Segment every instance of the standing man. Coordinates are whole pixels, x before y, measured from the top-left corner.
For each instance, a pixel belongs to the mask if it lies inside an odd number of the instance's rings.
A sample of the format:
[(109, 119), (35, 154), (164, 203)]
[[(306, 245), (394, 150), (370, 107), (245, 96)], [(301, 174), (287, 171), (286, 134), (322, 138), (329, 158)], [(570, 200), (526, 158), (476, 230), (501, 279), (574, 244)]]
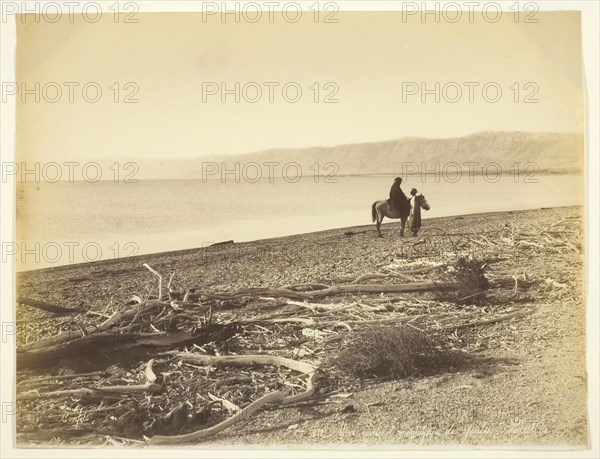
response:
[(409, 226), (413, 236), (417, 236), (417, 234), (421, 226), (421, 210), (420, 205), (417, 201), (417, 194), (418, 192), (416, 188), (412, 188), (410, 193), (412, 197), (408, 199), (414, 199), (410, 213), (409, 220)]
[(404, 193), (400, 187), (402, 182), (402, 178), (396, 177), (392, 186), (390, 190), (390, 201), (391, 207), (400, 210), (405, 210), (409, 208), (410, 204), (409, 200)]

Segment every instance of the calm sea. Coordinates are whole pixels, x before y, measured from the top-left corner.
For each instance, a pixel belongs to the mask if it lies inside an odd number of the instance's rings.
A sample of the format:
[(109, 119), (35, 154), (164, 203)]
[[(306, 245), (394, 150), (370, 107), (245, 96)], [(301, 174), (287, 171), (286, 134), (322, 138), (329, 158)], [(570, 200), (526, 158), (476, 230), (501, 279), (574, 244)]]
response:
[[(323, 178), (304, 178), (293, 184), (282, 179), (264, 180), (255, 183), (190, 180), (144, 181), (138, 183), (88, 182), (28, 183), (17, 186), (17, 271), (163, 251), (201, 247), (225, 240), (245, 241), (371, 223), (371, 204), (376, 200), (386, 198), (394, 176), (336, 176), (337, 183), (325, 183)], [(535, 175), (536, 183), (525, 183), (525, 177), (516, 178), (507, 175), (494, 182), (495, 177), (461, 177), (453, 183), (430, 176), (410, 178), (402, 184), (406, 195), (413, 186), (425, 195), (432, 208), (423, 218), (463, 214), (583, 204), (583, 178), (579, 175)]]

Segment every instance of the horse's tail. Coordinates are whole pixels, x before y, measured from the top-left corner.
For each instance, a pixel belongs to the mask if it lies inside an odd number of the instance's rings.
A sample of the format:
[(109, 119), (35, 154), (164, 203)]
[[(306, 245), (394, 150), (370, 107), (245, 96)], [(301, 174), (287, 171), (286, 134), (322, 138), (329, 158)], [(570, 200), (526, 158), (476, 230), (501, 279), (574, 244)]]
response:
[(377, 218), (377, 214), (376, 207), (377, 201), (375, 201), (372, 205), (372, 222), (376, 222)]

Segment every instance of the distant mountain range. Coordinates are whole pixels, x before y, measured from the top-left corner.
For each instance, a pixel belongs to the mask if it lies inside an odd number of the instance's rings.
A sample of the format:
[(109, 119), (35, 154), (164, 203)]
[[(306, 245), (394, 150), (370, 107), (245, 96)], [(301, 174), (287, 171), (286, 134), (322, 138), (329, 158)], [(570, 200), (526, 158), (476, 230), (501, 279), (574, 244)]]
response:
[[(341, 145), (330, 147), (278, 148), (240, 155), (202, 156), (195, 159), (181, 159), (147, 160), (137, 161), (139, 169), (133, 176), (138, 179), (190, 179), (219, 178), (225, 170), (231, 171), (226, 180), (233, 180), (235, 173), (244, 178), (253, 178), (260, 175), (264, 178), (272, 176), (281, 177), (285, 165), (287, 176), (293, 176), (299, 171), (305, 176), (334, 174), (339, 175), (374, 174), (406, 175), (410, 172), (422, 173), (446, 169), (450, 174), (457, 170), (457, 164), (463, 172), (468, 172), (470, 167), (464, 163), (480, 163), (471, 167), (475, 173), (480, 173), (483, 167), (492, 164), (486, 173), (494, 172), (500, 166), (504, 172), (518, 167), (521, 171), (533, 168), (551, 173), (578, 172), (583, 171), (584, 142), (583, 134), (508, 132), (481, 132), (458, 138), (431, 138), (407, 137), (384, 141)], [(119, 162), (123, 163), (127, 160), (120, 157)], [(109, 161), (97, 161), (102, 164)]]

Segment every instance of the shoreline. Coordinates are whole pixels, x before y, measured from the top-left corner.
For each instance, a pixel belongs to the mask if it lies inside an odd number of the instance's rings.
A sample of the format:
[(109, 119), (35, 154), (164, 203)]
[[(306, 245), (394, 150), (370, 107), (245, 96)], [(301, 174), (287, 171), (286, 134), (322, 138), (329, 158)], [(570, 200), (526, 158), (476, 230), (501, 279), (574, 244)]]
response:
[[(87, 267), (100, 267), (114, 264), (132, 262), (146, 258), (154, 259), (161, 257), (184, 255), (213, 248), (230, 241), (226, 240), (220, 242), (216, 242), (210, 246), (153, 252), (125, 257), (61, 265), (16, 271), (17, 277), (29, 273), (53, 272), (57, 270), (83, 269)], [(375, 234), (374, 222), (369, 224), (342, 227), (278, 236), (257, 239), (246, 241), (234, 241), (226, 245), (238, 247), (249, 244), (255, 244), (277, 242), (290, 238), (331, 233), (354, 231), (367, 231), (370, 227)], [(487, 216), (492, 217), (500, 215), (522, 214), (539, 210), (554, 209), (584, 208), (580, 206), (568, 206), (546, 207), (508, 211), (492, 211), (424, 218), (421, 233), (434, 223), (442, 223), (455, 219), (462, 219), (471, 217), (478, 218)], [(401, 224), (399, 220), (386, 218), (382, 224), (382, 229)], [(409, 231), (405, 230), (406, 238), (410, 238)]]

